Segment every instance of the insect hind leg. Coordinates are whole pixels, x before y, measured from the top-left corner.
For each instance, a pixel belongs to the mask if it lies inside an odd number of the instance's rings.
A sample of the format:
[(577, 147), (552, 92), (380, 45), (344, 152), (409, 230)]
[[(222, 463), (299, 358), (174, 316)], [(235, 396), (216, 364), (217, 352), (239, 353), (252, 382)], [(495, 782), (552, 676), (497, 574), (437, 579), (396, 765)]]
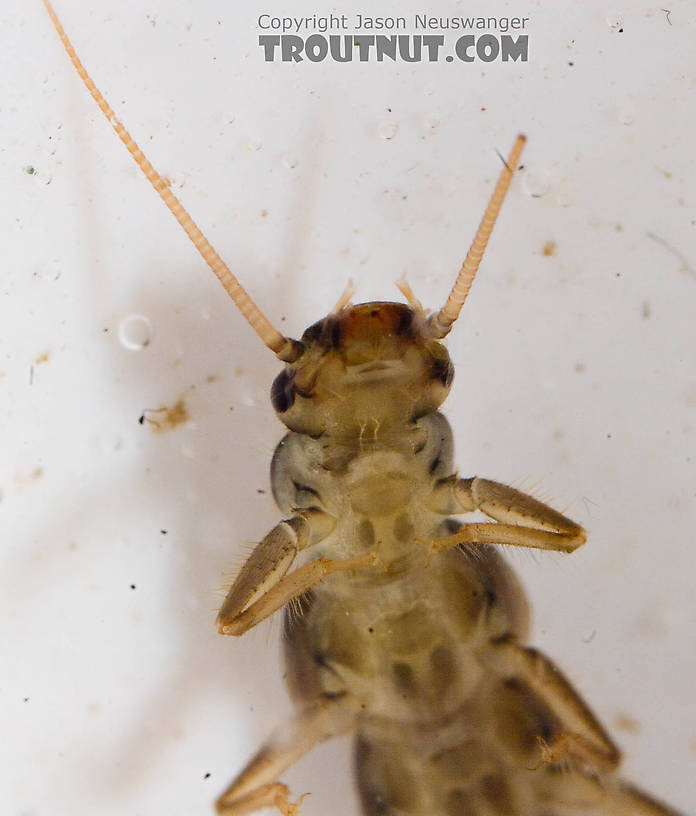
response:
[(291, 802), (289, 788), (277, 778), (321, 741), (343, 734), (354, 726), (356, 713), (342, 698), (336, 701), (322, 701), (305, 709), (276, 731), (217, 800), (215, 806), (219, 816), (244, 816), (266, 807), (274, 807), (284, 816), (298, 816), (305, 793), (295, 802)]
[(682, 816), (684, 815), (658, 801), (635, 787), (612, 775), (606, 776), (577, 769), (567, 773), (557, 768), (550, 768), (544, 773), (543, 796), (553, 811), (561, 816)]

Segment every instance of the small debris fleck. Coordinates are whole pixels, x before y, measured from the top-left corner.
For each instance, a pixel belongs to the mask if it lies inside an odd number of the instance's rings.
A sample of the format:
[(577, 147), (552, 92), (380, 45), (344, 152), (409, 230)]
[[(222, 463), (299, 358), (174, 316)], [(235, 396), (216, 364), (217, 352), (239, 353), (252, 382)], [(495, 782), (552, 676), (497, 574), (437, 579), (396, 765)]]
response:
[(574, 66), (574, 62), (570, 61), (568, 62), (568, 66), (572, 67)]
[(167, 535), (168, 533), (168, 531), (164, 529), (161, 529), (160, 532), (163, 535)]
[(183, 398), (177, 401), (173, 406), (169, 407), (164, 406), (156, 409), (150, 409), (145, 411), (138, 420), (141, 425), (147, 421), (157, 433), (163, 433), (173, 429), (187, 422), (191, 418)]
[(640, 729), (640, 725), (638, 721), (629, 715), (625, 714), (618, 714), (614, 720), (614, 725), (617, 730), (632, 734), (638, 733)]
[(651, 315), (651, 306), (648, 301), (644, 301), (642, 305), (641, 313), (642, 319), (648, 319)]
[(41, 354), (35, 358), (34, 362), (38, 365), (49, 361), (50, 357), (50, 351), (46, 351)]
[(210, 772), (206, 772), (203, 777), (204, 781), (206, 779), (209, 779), (211, 776)]
[(258, 488), (256, 492), (259, 494), (265, 495), (266, 491), (263, 489)]
[(36, 175), (37, 173), (36, 169), (31, 165), (26, 165), (23, 169), (24, 172), (28, 175)]
[(549, 240), (543, 245), (542, 250), (542, 254), (547, 257), (552, 256), (556, 254), (557, 245), (555, 241)]
[(23, 702), (26, 703), (30, 700), (30, 697), (26, 696), (27, 697), (23, 697)]
[(135, 590), (136, 589), (136, 585), (134, 584), (130, 584), (130, 588), (131, 590)]

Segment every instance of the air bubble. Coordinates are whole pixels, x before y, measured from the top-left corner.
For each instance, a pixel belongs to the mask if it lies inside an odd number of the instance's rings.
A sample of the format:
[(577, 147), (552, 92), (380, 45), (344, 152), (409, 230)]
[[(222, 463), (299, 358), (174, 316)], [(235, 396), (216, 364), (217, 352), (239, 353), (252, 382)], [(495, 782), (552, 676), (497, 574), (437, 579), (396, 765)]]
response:
[(623, 125), (628, 126), (632, 125), (635, 121), (636, 116), (633, 108), (628, 106), (624, 106), (617, 111), (617, 115), (618, 119)]
[(613, 11), (606, 16), (606, 23), (610, 30), (619, 33), (623, 33), (624, 25), (623, 15), (621, 12)]
[(378, 129), (378, 133), (381, 138), (385, 140), (390, 140), (394, 138), (398, 132), (399, 126), (397, 122), (387, 121), (379, 125)]
[(282, 164), (287, 170), (292, 170), (298, 167), (299, 161), (296, 156), (291, 155), (287, 154), (282, 157)]
[(130, 350), (141, 350), (146, 347), (151, 343), (154, 336), (154, 328), (146, 316), (136, 314), (126, 317), (120, 324), (118, 332), (119, 340), (124, 347)]
[(551, 189), (551, 179), (548, 173), (544, 171), (527, 171), (524, 175), (522, 181), (523, 188), (528, 195), (534, 198), (540, 198), (548, 194)]

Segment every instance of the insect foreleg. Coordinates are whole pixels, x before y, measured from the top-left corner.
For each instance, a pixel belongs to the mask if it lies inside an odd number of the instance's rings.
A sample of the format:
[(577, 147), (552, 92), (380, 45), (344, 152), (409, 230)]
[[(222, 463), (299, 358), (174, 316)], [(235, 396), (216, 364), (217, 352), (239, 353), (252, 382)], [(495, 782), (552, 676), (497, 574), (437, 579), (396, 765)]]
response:
[(226, 816), (242, 816), (265, 807), (275, 807), (285, 816), (296, 816), (303, 796), (295, 803), (290, 802), (288, 787), (277, 780), (281, 774), (319, 743), (352, 730), (355, 726), (357, 709), (348, 702), (346, 696), (333, 700), (324, 700), (305, 709), (277, 731), (250, 761), (245, 768), (216, 802), (217, 812)]
[(455, 534), (438, 539), (431, 543), (432, 552), (439, 552), (461, 544), (470, 543), (501, 544), (571, 552), (586, 542), (586, 534), (581, 527), (554, 509), (526, 494), (500, 483), (476, 477), (469, 479), (459, 479), (452, 477), (438, 482), (429, 502), (430, 508), (446, 515), (480, 510), (500, 523), (465, 524)]
[(337, 560), (319, 558), (304, 565), (291, 573), (286, 574), (300, 550), (325, 538), (334, 528), (336, 521), (332, 516), (320, 510), (311, 509), (278, 524), (253, 551), (230, 590), (217, 616), (217, 627), (221, 634), (239, 636), (274, 613), (318, 583), (327, 575), (337, 572), (364, 569), (376, 563), (376, 555), (372, 553), (353, 558)]

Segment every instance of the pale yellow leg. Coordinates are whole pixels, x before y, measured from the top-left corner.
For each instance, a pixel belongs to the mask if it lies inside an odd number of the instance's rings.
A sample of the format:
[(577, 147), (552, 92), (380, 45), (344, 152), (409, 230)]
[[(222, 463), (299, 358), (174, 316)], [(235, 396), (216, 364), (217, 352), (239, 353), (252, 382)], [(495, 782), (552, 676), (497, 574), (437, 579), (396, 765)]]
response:
[(217, 625), (221, 634), (239, 634), (257, 623), (256, 619), (240, 631), (236, 631), (236, 623), (244, 612), (254, 607), (260, 599), (281, 582), (299, 552), (309, 545), (319, 542), (333, 530), (336, 522), (332, 516), (320, 510), (306, 510), (301, 514), (281, 522), (272, 529), (256, 547), (245, 563), (230, 589), (217, 617)]
[(613, 776), (605, 777), (593, 773), (574, 770), (566, 773), (547, 772), (540, 782), (540, 794), (553, 812), (557, 811), (567, 815), (578, 813), (578, 816), (684, 816), (676, 810), (658, 801), (634, 787)]
[(286, 785), (278, 781), (280, 775), (316, 745), (324, 740), (346, 733), (354, 728), (358, 707), (353, 705), (344, 697), (339, 700), (322, 702), (303, 711), (275, 733), (271, 738), (252, 759), (216, 802), (217, 813), (227, 816), (243, 816), (265, 807), (274, 807), (285, 816), (296, 816), (300, 811), (302, 796), (294, 803), (290, 801), (290, 792)]
[(479, 654), (479, 658), (498, 676), (518, 679), (525, 683), (549, 708), (562, 724), (563, 734), (559, 737), (556, 745), (549, 746), (551, 761), (576, 760), (597, 770), (612, 771), (619, 765), (620, 752), (588, 706), (555, 664), (538, 650), (521, 645), (511, 638), (504, 638), (488, 644)]
[(455, 534), (437, 540), (431, 544), (432, 552), (439, 552), (461, 544), (499, 544), (571, 552), (583, 544), (587, 538), (585, 532), (580, 526), (547, 505), (521, 492), (500, 483), (476, 477), (471, 479), (446, 478), (437, 484), (428, 503), (430, 508), (445, 515), (464, 513), (478, 509), (499, 523), (464, 524)]

